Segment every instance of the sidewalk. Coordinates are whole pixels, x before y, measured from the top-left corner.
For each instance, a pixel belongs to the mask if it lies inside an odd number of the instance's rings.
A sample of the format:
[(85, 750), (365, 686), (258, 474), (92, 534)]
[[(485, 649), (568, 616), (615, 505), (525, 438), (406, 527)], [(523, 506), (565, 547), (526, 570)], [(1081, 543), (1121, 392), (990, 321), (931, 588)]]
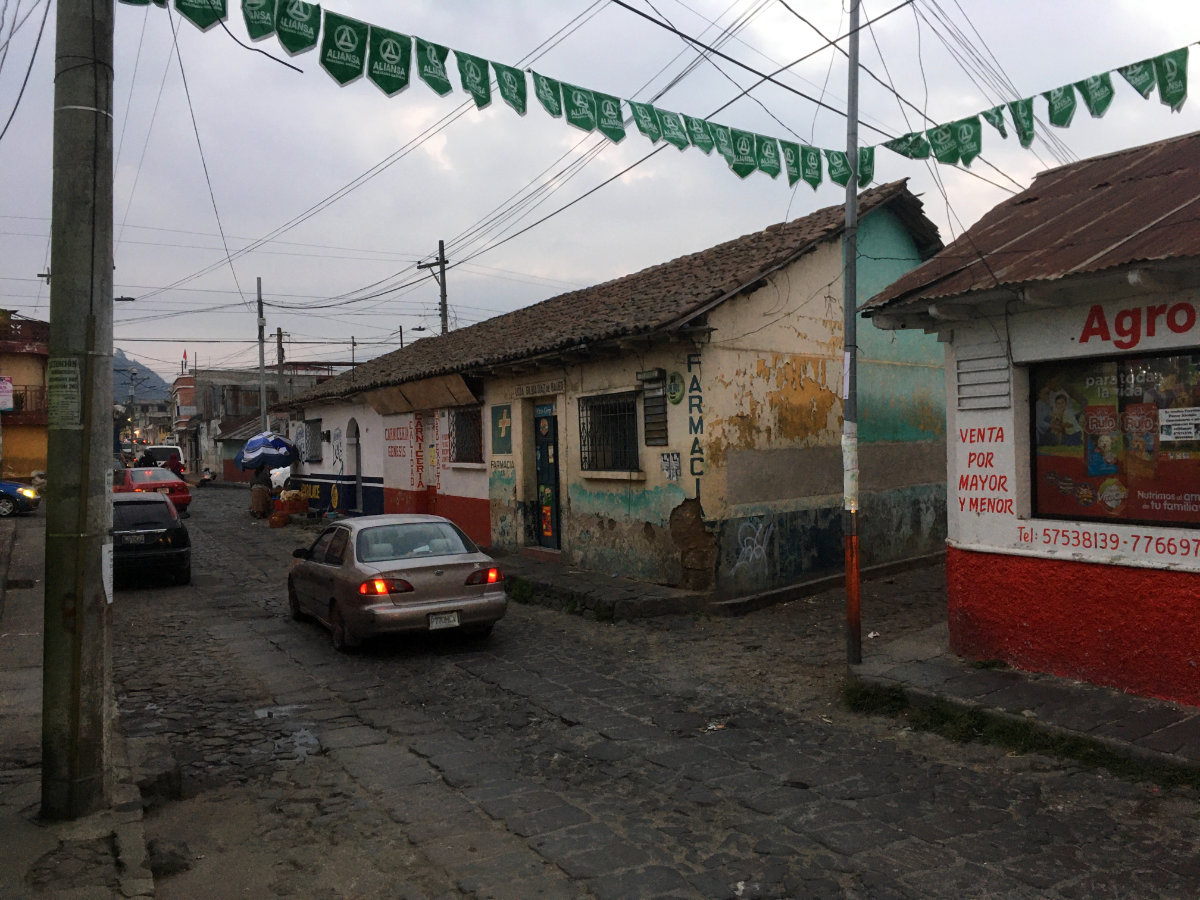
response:
[[(917, 727), (942, 727), (943, 733), (998, 742), (1019, 749), (1073, 757), (1135, 777), (1176, 777), (1200, 784), (1200, 710), (1049, 676), (973, 664), (950, 654), (944, 621), (908, 636), (864, 642), (864, 662), (850, 669), (848, 694), (858, 710), (907, 715)], [(119, 728), (113, 738), (114, 808), (76, 822), (50, 823), (39, 821), (40, 790), (41, 650), (44, 512), (22, 520), (0, 519), (0, 861), (0, 898), (153, 897), (154, 893), (142, 832), (140, 796), (129, 773)], [(586, 615), (600, 621), (662, 615), (752, 615), (762, 604), (840, 588), (832, 578), (740, 603), (712, 605), (704, 595), (575, 569), (553, 559), (515, 553), (499, 556), (513, 599)], [(295, 517), (287, 528), (262, 530), (277, 537), (281, 553), (310, 539), (322, 522)], [(935, 565), (906, 576), (907, 590), (931, 589), (941, 578)], [(864, 581), (864, 591), (885, 592), (888, 581)]]
[(91, 900), (102, 897), (153, 898), (154, 884), (146, 858), (140, 793), (133, 783), (118, 722), (114, 723), (110, 754), (113, 771), (112, 807), (72, 822), (48, 822), (40, 819), (41, 793), (40, 769), (41, 759), (42, 646), (45, 513), (41, 511), (21, 520), (19, 531), (15, 518), (0, 519), (0, 861), (0, 897), (10, 900), (53, 896), (57, 900)]

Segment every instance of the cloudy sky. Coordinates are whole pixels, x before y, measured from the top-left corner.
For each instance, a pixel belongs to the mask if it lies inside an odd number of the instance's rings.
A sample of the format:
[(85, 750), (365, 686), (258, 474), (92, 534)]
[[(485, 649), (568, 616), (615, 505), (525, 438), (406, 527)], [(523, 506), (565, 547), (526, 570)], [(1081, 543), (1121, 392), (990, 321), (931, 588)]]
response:
[[(470, 324), (575, 288), (592, 285), (842, 201), (844, 191), (827, 180), (817, 189), (756, 173), (740, 180), (717, 155), (653, 145), (631, 125), (620, 145), (550, 117), (532, 97), (522, 118), (497, 96), (481, 111), (461, 89), (453, 52), (448, 61), (453, 91), (443, 98), (418, 79), (392, 98), (364, 78), (341, 87), (320, 67), (317, 50), (290, 56), (273, 36), (251, 44), (238, 0), (231, 0), (227, 27), (202, 32), (169, 8), (115, 4), (115, 295), (137, 298), (115, 306), (115, 345), (169, 379), (180, 371), (183, 354), (203, 367), (257, 365), (256, 284), (261, 277), (273, 363), (275, 329), (282, 329), (288, 360), (362, 361), (437, 328), (439, 287), (424, 268), (445, 240), (451, 328)], [(1200, 96), (1174, 114), (1154, 93), (1145, 101), (1114, 71), (1115, 100), (1103, 119), (1092, 119), (1081, 105), (1068, 129), (1048, 126), (1042, 92), (1163, 53), (1200, 38), (1200, 5), (1191, 0), (867, 0), (861, 41), (860, 144), (972, 115), (1006, 100), (1034, 96), (1041, 138), (1028, 151), (984, 125), (983, 155), (968, 169), (907, 160), (880, 148), (875, 181), (907, 178), (947, 241), (1045, 168), (1200, 129)], [(849, 18), (840, 0), (511, 0), (336, 0), (326, 10), (576, 85), (770, 136), (836, 150), (845, 147), (846, 61), (826, 40), (845, 35)], [(49, 319), (49, 290), (37, 276), (49, 266), (54, 4), (38, 39), (48, 0), (2, 0), (0, 27), (0, 305), (30, 317)], [(741, 63), (702, 52), (659, 21)], [(731, 103), (743, 90), (802, 57), (809, 57)]]

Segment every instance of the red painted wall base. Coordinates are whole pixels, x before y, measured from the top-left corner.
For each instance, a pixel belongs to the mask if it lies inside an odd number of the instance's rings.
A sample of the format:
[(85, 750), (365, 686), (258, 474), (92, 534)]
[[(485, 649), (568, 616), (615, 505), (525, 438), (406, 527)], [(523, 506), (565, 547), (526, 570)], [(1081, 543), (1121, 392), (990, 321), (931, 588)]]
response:
[(1200, 706), (1200, 574), (966, 551), (948, 547), (946, 564), (951, 648), (956, 653), (973, 659), (1000, 659), (1017, 667), (1104, 685), (1140, 695)]
[(415, 513), (439, 515), (449, 519), (459, 526), (474, 542), (482, 547), (490, 547), (490, 500), (440, 494), (431, 489), (414, 491), (384, 487), (384, 513)]

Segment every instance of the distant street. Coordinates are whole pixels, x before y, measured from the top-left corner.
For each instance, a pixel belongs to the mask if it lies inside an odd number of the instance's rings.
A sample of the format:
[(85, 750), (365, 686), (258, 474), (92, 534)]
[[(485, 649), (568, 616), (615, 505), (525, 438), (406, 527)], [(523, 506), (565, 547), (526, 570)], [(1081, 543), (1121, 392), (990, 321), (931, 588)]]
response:
[[(370, 645), (351, 656), (335, 652), (324, 629), (288, 617), (285, 585), (291, 550), (315, 535), (295, 525), (275, 530), (248, 517), (248, 489), (195, 489), (189, 527), (195, 543), (192, 586), (117, 585), (113, 665), (122, 729), (168, 799), (146, 813), (146, 837), (176, 851), (189, 869), (157, 879), (159, 897), (450, 898), (736, 898), (1190, 897), (1200, 892), (1200, 800), (1194, 791), (1125, 782), (1081, 766), (913, 733), (896, 721), (852, 715), (837, 700), (844, 667), (841, 594), (837, 592), (734, 619), (674, 617), (613, 625), (516, 603), (484, 643), (447, 635)], [(944, 613), (938, 593), (911, 594), (904, 574), (866, 591), (863, 635), (925, 626)]]

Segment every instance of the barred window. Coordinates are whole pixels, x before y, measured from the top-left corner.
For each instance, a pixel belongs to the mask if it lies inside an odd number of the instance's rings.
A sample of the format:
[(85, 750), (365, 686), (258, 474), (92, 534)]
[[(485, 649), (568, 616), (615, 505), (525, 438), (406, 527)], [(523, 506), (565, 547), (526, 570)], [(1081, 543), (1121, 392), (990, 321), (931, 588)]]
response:
[(636, 415), (636, 391), (579, 398), (579, 411), (581, 468), (586, 471), (639, 471), (637, 422)]
[(458, 463), (483, 463), (481, 406), (471, 408), (451, 410), (449, 418), (450, 432), (451, 462)]
[(305, 421), (305, 462), (321, 462), (323, 457), (321, 429), (322, 419), (313, 419)]

